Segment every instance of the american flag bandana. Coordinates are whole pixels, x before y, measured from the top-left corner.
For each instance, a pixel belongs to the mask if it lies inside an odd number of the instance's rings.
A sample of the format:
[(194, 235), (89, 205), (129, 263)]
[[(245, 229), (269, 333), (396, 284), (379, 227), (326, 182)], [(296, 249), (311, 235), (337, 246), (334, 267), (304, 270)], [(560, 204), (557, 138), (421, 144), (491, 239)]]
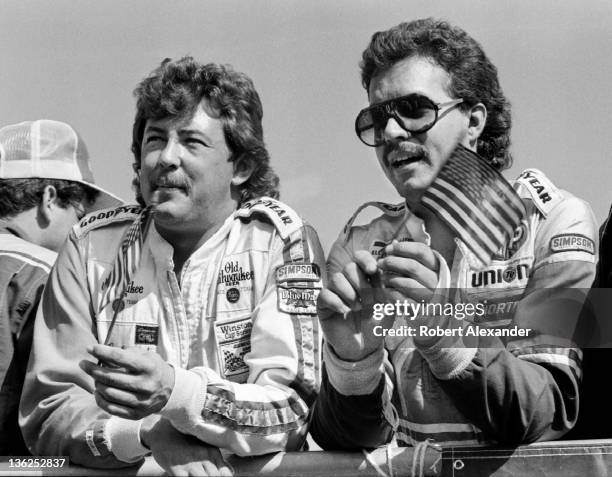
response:
[(489, 264), (494, 254), (510, 239), (526, 213), (523, 203), (517, 193), (502, 175), (477, 154), (459, 145), (441, 170), (436, 179), (423, 196), (422, 203), (427, 207), (452, 229), (458, 238), (462, 240), (484, 266)]
[(105, 343), (106, 344), (110, 336), (117, 316), (123, 307), (121, 301), (139, 265), (142, 251), (142, 246), (151, 222), (152, 214), (152, 207), (146, 207), (128, 229), (124, 236), (112, 268), (102, 284), (102, 290), (103, 294), (99, 309), (100, 311), (110, 303), (113, 303), (113, 308), (114, 312)]

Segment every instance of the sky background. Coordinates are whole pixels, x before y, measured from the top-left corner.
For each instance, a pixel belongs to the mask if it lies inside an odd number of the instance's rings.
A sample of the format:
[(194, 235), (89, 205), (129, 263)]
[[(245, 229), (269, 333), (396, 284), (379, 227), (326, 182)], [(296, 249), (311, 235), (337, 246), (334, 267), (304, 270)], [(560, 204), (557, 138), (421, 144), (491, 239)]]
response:
[(251, 76), (263, 102), (265, 139), (275, 168), (281, 179), (281, 198), (316, 227), (326, 251), (357, 206), (368, 200), (401, 201), (379, 168), (373, 149), (363, 146), (355, 136), (353, 127), (355, 114), (368, 103), (360, 83), (358, 61), (372, 34), (403, 21), (429, 16), (447, 19), (468, 31), (481, 44), (498, 69), (502, 86), (513, 107), (512, 151), (516, 162), (505, 175), (512, 179), (528, 166), (543, 170), (554, 183), (591, 203), (599, 224), (604, 221), (612, 199), (612, 93), (612, 3), (608, 0), (528, 0), (506, 1), (479, 0), (417, 1), (308, 0), (211, 1), (105, 0), (0, 0), (0, 125), (42, 118), (66, 121), (78, 130), (87, 143), (97, 183), (127, 200), (132, 200), (130, 138), (134, 111), (133, 88), (166, 57), (178, 58), (188, 53), (203, 62), (228, 63)]

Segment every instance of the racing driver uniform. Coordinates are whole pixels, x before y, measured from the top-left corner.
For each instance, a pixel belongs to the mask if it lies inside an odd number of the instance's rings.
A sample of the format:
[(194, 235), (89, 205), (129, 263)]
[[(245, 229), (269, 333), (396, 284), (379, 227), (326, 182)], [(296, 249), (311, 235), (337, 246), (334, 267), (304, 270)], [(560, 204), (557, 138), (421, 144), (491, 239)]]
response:
[(294, 211), (274, 199), (262, 198), (248, 202), (228, 217), (218, 231), (190, 256), (178, 277), (174, 274), (173, 249), (151, 225), (142, 243), (139, 264), (125, 288), (124, 300), (102, 304), (103, 283), (111, 270), (126, 231), (143, 212), (139, 206), (126, 206), (89, 215), (74, 227), (50, 277), (36, 323), (33, 348), (20, 409), (20, 421), (26, 442), (34, 454), (69, 456), (71, 462), (92, 467), (122, 467), (138, 461), (149, 452), (139, 441), (140, 422), (109, 415), (97, 406), (94, 397), (94, 380), (78, 367), (81, 360), (92, 360), (86, 349), (96, 343), (105, 343), (115, 309), (119, 310), (109, 341), (113, 347), (138, 347), (158, 352), (175, 369), (175, 384), (169, 400), (158, 415), (170, 421), (178, 431), (195, 436), (207, 444), (241, 455), (256, 455), (281, 450), (299, 450), (304, 443), (312, 405), (320, 382), (320, 343), (315, 301), (322, 285), (324, 259), (316, 233)]
[[(342, 361), (327, 343), (323, 351), (324, 369), (320, 393), (315, 408), (311, 432), (318, 444), (327, 449), (346, 449), (378, 446), (389, 442), (394, 435), (398, 444), (405, 446), (429, 439), (441, 445), (470, 445), (515, 444), (558, 438), (575, 424), (578, 411), (578, 392), (581, 375), (581, 352), (571, 339), (572, 324), (576, 323), (583, 300), (581, 293), (570, 305), (561, 295), (560, 306), (570, 310), (570, 322), (558, 323), (564, 330), (555, 333), (555, 315), (542, 307), (559, 290), (589, 289), (594, 276), (597, 252), (595, 219), (589, 205), (566, 192), (558, 189), (538, 170), (531, 169), (522, 173), (513, 186), (526, 207), (526, 214), (514, 235), (485, 269), (479, 268), (475, 258), (462, 242), (455, 238), (457, 245), (450, 271), (441, 255), (434, 251), (440, 262), (440, 275), (436, 293), (449, 289), (459, 296), (458, 302), (479, 304), (486, 313), (459, 321), (465, 327), (477, 325), (487, 334), (469, 338), (445, 337), (423, 339), (385, 334), (384, 347), (357, 362)], [(332, 248), (328, 261), (328, 273), (342, 270), (357, 250), (368, 250), (376, 257), (393, 239), (427, 242), (428, 236), (421, 221), (402, 205), (374, 203), (385, 213), (367, 225), (351, 227), (354, 216)], [(509, 335), (488, 336), (488, 330), (531, 329), (528, 335), (513, 337)], [(415, 323), (395, 310), (391, 330)]]

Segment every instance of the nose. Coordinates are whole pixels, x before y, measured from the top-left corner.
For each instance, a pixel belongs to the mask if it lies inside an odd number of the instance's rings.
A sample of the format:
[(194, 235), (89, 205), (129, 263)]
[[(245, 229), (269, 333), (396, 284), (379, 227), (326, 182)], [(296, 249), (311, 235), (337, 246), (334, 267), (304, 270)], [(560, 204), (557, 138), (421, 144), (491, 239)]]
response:
[(179, 166), (181, 161), (181, 145), (176, 141), (171, 138), (166, 142), (165, 147), (161, 151), (159, 158), (159, 162), (162, 167), (169, 168), (175, 168)]
[(383, 137), (385, 142), (401, 140), (407, 139), (412, 135), (407, 131), (401, 127), (398, 121), (394, 116), (389, 115), (387, 121), (383, 130)]

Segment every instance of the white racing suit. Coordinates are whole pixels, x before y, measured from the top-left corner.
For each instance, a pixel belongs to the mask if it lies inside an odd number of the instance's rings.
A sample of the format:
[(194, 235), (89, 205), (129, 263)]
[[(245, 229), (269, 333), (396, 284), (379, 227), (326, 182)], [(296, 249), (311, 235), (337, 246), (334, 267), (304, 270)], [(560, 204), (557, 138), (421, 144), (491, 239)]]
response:
[[(139, 347), (157, 351), (175, 370), (175, 383), (171, 396), (159, 415), (169, 420), (178, 431), (195, 436), (206, 443), (241, 455), (255, 455), (282, 450), (299, 450), (303, 444), (320, 377), (320, 342), (316, 311), (316, 299), (322, 284), (323, 256), (316, 233), (287, 206), (272, 199), (263, 198), (244, 204), (184, 264), (179, 281), (174, 273), (173, 250), (152, 225), (144, 240), (140, 264), (126, 290), (124, 303), (110, 337), (112, 346)], [(101, 284), (110, 271), (125, 233), (141, 212), (139, 206), (126, 206), (86, 216), (72, 231), (51, 275), (36, 322), (33, 347), (20, 410), (20, 422), (28, 445), (34, 454), (70, 456), (71, 462), (94, 467), (120, 467), (139, 460), (148, 452), (139, 440), (140, 422), (110, 416), (95, 404), (93, 379), (78, 367), (81, 360), (93, 360), (86, 347), (105, 341), (113, 314), (113, 302), (101, 308)]]
[[(327, 449), (347, 449), (383, 445), (395, 436), (399, 445), (409, 445), (428, 439), (443, 445), (486, 445), (504, 443), (523, 443), (560, 437), (575, 424), (578, 411), (578, 393), (581, 376), (581, 352), (568, 337), (582, 305), (581, 293), (562, 334), (555, 331), (556, 315), (542, 308), (556, 290), (589, 289), (594, 277), (597, 253), (597, 230), (593, 214), (588, 204), (564, 191), (557, 189), (539, 170), (524, 171), (514, 185), (525, 205), (527, 214), (513, 237), (485, 269), (477, 269), (474, 255), (458, 240), (451, 271), (442, 257), (439, 287), (454, 289), (459, 302), (481, 303), (486, 314), (470, 320), (485, 330), (516, 326), (533, 330), (528, 336), (514, 338), (482, 336), (466, 339), (463, 346), (454, 338), (442, 338), (424, 345), (410, 337), (386, 336), (384, 348), (357, 362), (344, 362), (327, 344), (324, 348), (324, 373), (311, 431), (319, 445)], [(422, 222), (401, 204), (397, 206), (378, 203), (384, 214), (366, 225), (351, 227), (354, 216), (332, 248), (328, 261), (328, 273), (340, 272), (358, 250), (367, 250), (376, 255), (393, 239), (425, 242), (428, 237)], [(396, 316), (393, 328), (412, 323)]]

